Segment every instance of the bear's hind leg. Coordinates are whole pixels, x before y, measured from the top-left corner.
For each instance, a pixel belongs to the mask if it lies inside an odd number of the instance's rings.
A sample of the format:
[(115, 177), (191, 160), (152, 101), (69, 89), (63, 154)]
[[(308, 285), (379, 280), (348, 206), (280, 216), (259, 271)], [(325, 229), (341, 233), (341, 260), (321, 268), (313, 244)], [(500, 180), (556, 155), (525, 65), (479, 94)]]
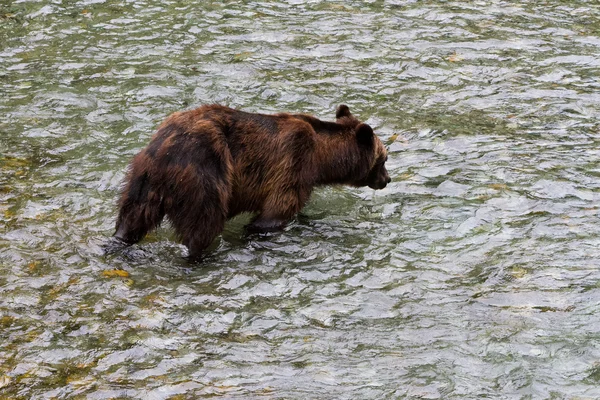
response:
[(157, 227), (161, 222), (165, 214), (162, 199), (160, 195), (150, 187), (146, 174), (131, 179), (121, 197), (119, 214), (117, 220), (114, 238), (123, 244), (130, 245), (138, 242), (150, 231)]
[(226, 218), (225, 215), (221, 215), (205, 213), (196, 213), (193, 215), (188, 215), (184, 221), (179, 221), (170, 217), (174, 228), (178, 236), (182, 239), (182, 243), (188, 248), (188, 260), (191, 262), (197, 262), (201, 260), (203, 251), (207, 248), (222, 231), (224, 228)]
[(206, 225), (198, 228), (199, 230), (193, 233), (191, 237), (187, 241), (186, 245), (189, 249), (188, 260), (191, 262), (196, 262), (200, 261), (204, 250), (207, 248), (222, 231), (224, 227), (225, 221), (224, 219), (221, 221), (212, 221), (212, 223)]
[(167, 215), (177, 235), (188, 249), (189, 253), (188, 259), (193, 262), (200, 261), (203, 252), (223, 230), (228, 215), (228, 201), (230, 194), (230, 188), (224, 179), (213, 180), (204, 178), (197, 174), (185, 176), (182, 182), (188, 182), (188, 184), (180, 185), (178, 191), (174, 191), (175, 196), (169, 202), (176, 206), (167, 207)]

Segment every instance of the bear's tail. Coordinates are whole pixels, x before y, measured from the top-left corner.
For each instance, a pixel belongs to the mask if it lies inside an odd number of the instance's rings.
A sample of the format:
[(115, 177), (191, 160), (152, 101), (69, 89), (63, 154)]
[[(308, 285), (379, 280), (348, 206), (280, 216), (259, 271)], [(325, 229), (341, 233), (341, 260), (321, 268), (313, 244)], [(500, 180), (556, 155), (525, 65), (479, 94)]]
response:
[(148, 172), (136, 173), (135, 168), (133, 168), (129, 175), (119, 201), (119, 212), (116, 224), (116, 230), (114, 237), (123, 244), (130, 245), (139, 241), (150, 231), (157, 227), (161, 222), (165, 214), (163, 203), (162, 195), (157, 188), (153, 188), (149, 179)]

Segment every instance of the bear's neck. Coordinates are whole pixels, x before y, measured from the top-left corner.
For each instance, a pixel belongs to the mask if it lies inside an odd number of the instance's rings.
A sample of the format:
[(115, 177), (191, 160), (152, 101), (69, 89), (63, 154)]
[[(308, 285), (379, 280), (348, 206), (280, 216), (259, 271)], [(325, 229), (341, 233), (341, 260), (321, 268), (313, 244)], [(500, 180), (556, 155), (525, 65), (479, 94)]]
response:
[(362, 180), (368, 175), (372, 161), (372, 155), (359, 148), (353, 137), (349, 139), (346, 135), (338, 134), (318, 134), (317, 139), (314, 163), (317, 178), (315, 183), (318, 185), (352, 184)]

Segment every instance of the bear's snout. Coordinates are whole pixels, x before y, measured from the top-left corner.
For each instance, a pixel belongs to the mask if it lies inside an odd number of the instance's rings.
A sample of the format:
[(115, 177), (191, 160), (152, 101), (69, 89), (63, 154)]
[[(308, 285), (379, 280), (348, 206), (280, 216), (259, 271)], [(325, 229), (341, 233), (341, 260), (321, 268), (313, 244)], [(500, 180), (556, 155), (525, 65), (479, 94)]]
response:
[(377, 176), (377, 179), (373, 180), (368, 183), (368, 186), (373, 189), (378, 190), (384, 189), (387, 185), (387, 184), (391, 182), (391, 179), (384, 167)]

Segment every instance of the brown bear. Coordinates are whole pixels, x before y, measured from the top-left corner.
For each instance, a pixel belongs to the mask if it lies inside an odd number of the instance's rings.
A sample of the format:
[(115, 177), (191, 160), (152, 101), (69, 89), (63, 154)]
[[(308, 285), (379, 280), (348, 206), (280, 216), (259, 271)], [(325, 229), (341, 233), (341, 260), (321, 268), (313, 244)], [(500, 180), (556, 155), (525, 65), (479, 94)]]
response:
[(357, 120), (346, 105), (341, 105), (336, 109), (336, 122), (327, 122), (308, 115), (283, 113), (272, 115), (249, 113), (218, 105), (206, 105), (192, 110), (174, 113), (162, 123), (148, 145), (131, 162), (119, 203), (119, 210), (114, 237), (121, 243), (129, 245), (139, 241), (151, 230), (157, 227), (166, 215), (171, 222), (175, 231), (189, 251), (189, 260), (199, 260), (203, 252), (221, 232), (227, 219), (244, 212), (258, 213), (247, 228), (249, 232), (264, 232), (282, 229), (304, 206), (315, 186), (343, 184), (357, 187), (368, 186), (374, 189), (383, 189), (391, 181), (385, 166), (387, 151), (370, 126)]

